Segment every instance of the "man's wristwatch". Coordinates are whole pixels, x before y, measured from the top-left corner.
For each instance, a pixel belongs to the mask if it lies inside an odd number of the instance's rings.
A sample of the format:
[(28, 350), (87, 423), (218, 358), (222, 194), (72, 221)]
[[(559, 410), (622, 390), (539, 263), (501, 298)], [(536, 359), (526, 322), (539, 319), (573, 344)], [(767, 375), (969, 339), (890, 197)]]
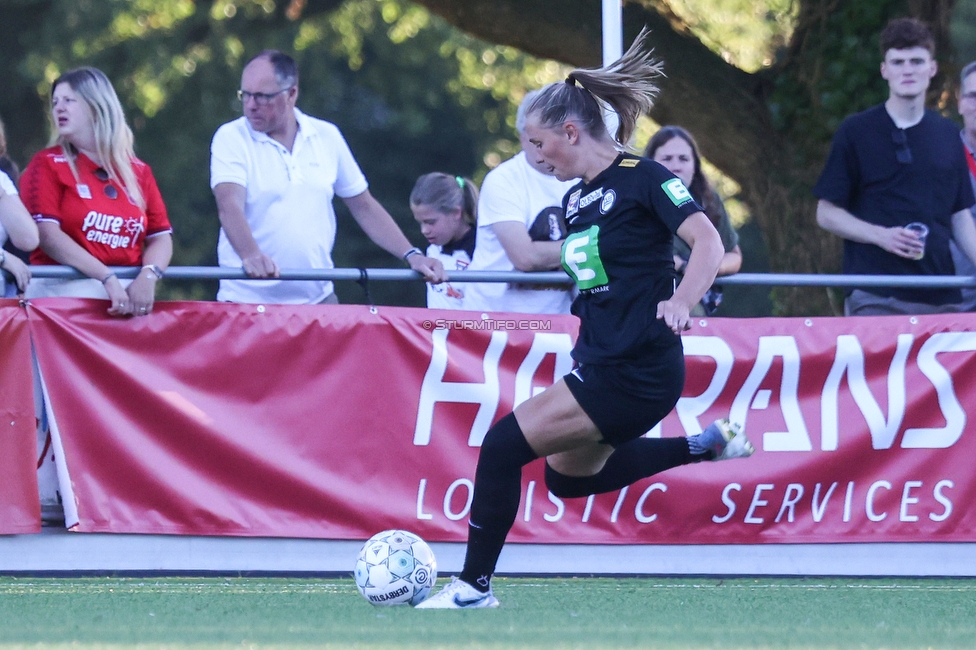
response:
[(419, 254), (419, 255), (423, 255), (423, 251), (416, 247), (413, 247), (404, 253), (402, 257), (404, 261), (408, 261), (411, 256)]

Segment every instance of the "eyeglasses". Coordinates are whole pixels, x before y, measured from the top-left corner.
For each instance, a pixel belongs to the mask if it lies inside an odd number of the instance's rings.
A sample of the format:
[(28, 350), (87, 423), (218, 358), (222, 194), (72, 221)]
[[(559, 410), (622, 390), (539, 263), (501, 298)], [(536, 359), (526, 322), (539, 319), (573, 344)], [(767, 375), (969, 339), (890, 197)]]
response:
[(118, 192), (114, 186), (108, 182), (110, 179), (109, 173), (102, 167), (98, 167), (93, 172), (95, 177), (100, 181), (107, 184), (103, 186), (103, 190), (107, 198), (114, 200), (118, 197)]
[(902, 129), (896, 129), (892, 134), (892, 140), (896, 147), (896, 157), (899, 163), (904, 164), (911, 164), (913, 160), (911, 151), (908, 145), (906, 132)]
[(238, 90), (237, 95), (238, 100), (243, 104), (249, 99), (253, 99), (257, 105), (262, 106), (266, 105), (275, 97), (292, 89), (295, 86), (290, 86), (273, 93), (263, 93), (257, 92), (253, 93), (248, 91)]
[(963, 100), (976, 100), (976, 92), (966, 92), (968, 93), (963, 93), (960, 95), (960, 99)]

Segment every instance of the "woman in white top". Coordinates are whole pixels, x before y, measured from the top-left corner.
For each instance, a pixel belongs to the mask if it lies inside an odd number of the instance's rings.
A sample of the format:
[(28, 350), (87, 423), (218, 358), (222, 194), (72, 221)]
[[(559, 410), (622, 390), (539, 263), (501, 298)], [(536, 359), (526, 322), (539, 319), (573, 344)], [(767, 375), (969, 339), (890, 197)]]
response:
[[(17, 248), (26, 252), (34, 250), (39, 244), (38, 228), (19, 198), (17, 189), (8, 175), (0, 170), (0, 246), (9, 238)], [(12, 274), (18, 293), (24, 293), (31, 276), (29, 267), (13, 254), (8, 254), (0, 248), (0, 268)], [(0, 287), (4, 284), (4, 279), (0, 276)]]
[[(477, 229), (476, 225), (479, 194), (477, 186), (469, 179), (438, 172), (433, 172), (420, 177), (416, 182), (409, 199), (412, 212), (429, 244), (426, 256), (440, 260), (446, 271), (467, 269), (474, 253)], [(428, 308), (461, 309), (465, 294), (465, 285), (449, 281), (439, 284), (428, 284), (427, 303)]]

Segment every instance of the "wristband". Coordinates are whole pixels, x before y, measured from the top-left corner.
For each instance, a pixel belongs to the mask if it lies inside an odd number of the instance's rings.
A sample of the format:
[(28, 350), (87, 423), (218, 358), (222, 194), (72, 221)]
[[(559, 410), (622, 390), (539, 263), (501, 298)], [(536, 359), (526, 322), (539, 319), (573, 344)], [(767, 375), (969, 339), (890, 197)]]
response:
[(113, 278), (117, 277), (115, 273), (114, 272), (110, 272), (109, 274), (104, 277), (101, 281), (101, 282), (104, 286), (111, 278)]
[(160, 267), (155, 264), (147, 264), (142, 267), (142, 270), (148, 270), (158, 279), (162, 279), (164, 274)]
[(411, 256), (419, 254), (422, 255), (423, 253), (419, 248), (413, 247), (404, 253), (402, 257), (404, 261), (407, 261)]

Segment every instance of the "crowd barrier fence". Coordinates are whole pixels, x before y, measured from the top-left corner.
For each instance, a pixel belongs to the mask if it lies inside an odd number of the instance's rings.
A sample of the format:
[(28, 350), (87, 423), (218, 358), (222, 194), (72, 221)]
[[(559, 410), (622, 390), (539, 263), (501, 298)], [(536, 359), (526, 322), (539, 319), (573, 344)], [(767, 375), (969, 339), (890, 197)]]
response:
[[(878, 275), (812, 274), (740, 273), (715, 279), (716, 284), (732, 286), (867, 287), (958, 288), (976, 288), (976, 276), (900, 276)], [(364, 280), (391, 281), (421, 281), (423, 276), (411, 270), (384, 268), (336, 268), (311, 270), (281, 269), (280, 280), (295, 280), (359, 281)], [(562, 272), (545, 272), (449, 271), (448, 280), (458, 282), (515, 282), (527, 284), (571, 284), (571, 280)], [(243, 270), (224, 267), (194, 266), (172, 266), (165, 271), (164, 278), (174, 280), (249, 279)], [(85, 277), (69, 266), (31, 266), (33, 277), (48, 278), (76, 278)], [(134, 278), (140, 271), (139, 267), (112, 267), (112, 271), (122, 278)]]
[[(251, 539), (263, 558), (237, 570), (268, 568), (271, 537), (289, 544), (335, 543), (344, 552), (383, 527), (412, 528), (434, 542), (449, 569), (458, 562), (478, 448), (488, 424), (568, 371), (577, 322), (570, 316), (487, 315), (398, 307), (367, 308), (361, 305), (261, 306), (203, 302), (160, 302), (151, 318), (126, 320), (105, 317), (103, 304), (78, 298), (0, 302), (2, 411), (11, 417), (1, 456), (5, 537), (0, 572), (22, 559), (38, 526), (37, 494), (23, 481), (33, 463), (22, 436), (33, 446), (35, 416), (52, 434), (68, 528), (77, 548), (95, 537), (109, 538), (115, 570), (127, 561), (118, 548), (141, 538), (154, 548), (182, 544), (187, 558), (203, 545), (214, 544), (215, 563), (235, 561), (218, 539)], [(564, 501), (547, 494), (539, 465), (526, 468), (522, 508), (501, 571), (641, 573), (712, 573), (734, 546), (741, 563), (720, 573), (971, 575), (976, 554), (976, 481), (968, 460), (976, 451), (972, 415), (976, 410), (976, 314), (913, 317), (700, 319), (684, 337), (689, 380), (677, 409), (648, 436), (687, 435), (723, 414), (744, 423), (759, 451), (751, 460), (676, 469), (610, 495)], [(392, 269), (334, 269), (286, 274), (294, 279), (417, 280), (412, 271)], [(176, 266), (166, 272), (171, 280), (244, 276), (239, 270)], [(453, 280), (553, 282), (555, 274), (457, 274)], [(43, 387), (44, 411), (36, 414), (27, 389), (34, 362)], [(34, 267), (36, 277), (70, 277), (72, 269)], [(837, 286), (844, 276), (809, 277), (815, 286)], [(939, 278), (947, 286), (972, 286), (973, 278)], [(789, 284), (790, 276), (762, 276), (768, 284)]]

